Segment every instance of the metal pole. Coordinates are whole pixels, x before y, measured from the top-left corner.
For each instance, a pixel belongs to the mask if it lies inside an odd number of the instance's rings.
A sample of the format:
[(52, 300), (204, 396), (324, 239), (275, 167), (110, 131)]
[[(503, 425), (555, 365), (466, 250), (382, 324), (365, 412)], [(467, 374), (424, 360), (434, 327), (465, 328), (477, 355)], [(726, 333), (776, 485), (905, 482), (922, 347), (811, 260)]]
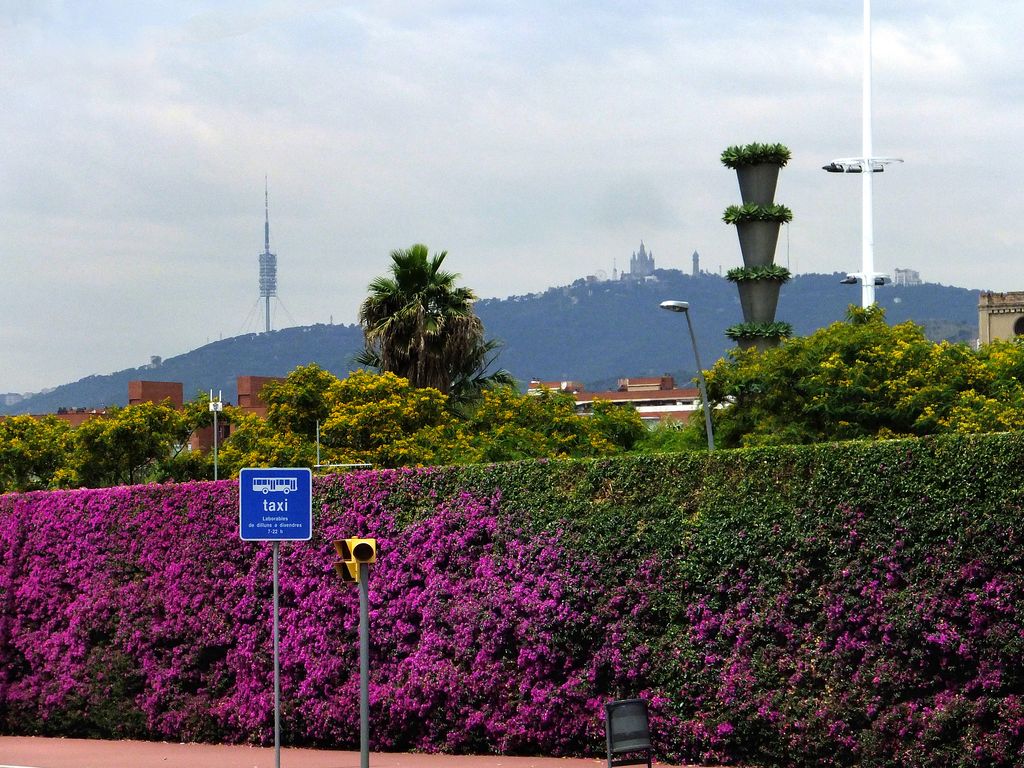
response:
[(272, 544), (273, 556), (273, 654), (274, 676), (274, 729), (275, 751), (275, 768), (280, 768), (281, 763), (280, 756), (280, 677), (279, 652), (279, 542), (275, 540)]
[(214, 470), (214, 481), (218, 480), (218, 422), (217, 411), (213, 410), (213, 448)]
[(684, 311), (686, 318), (690, 335), (697, 367), (698, 379), (703, 405), (708, 445), (708, 451), (714, 451), (714, 443), (711, 414), (711, 407), (708, 397), (705, 379), (703, 373), (703, 369), (700, 360), (694, 331), (691, 319), (688, 311)]
[(214, 480), (218, 480), (218, 413), (222, 407), (222, 392), (218, 390), (218, 396), (216, 402), (213, 398), (212, 387), (209, 392), (209, 409), (213, 414), (213, 448), (214, 470)]
[(873, 252), (873, 187), (872, 96), (872, 56), (871, 33), (871, 11), (870, 0), (864, 0), (863, 8), (864, 20), (862, 106), (862, 274), (862, 305), (865, 309), (875, 303), (875, 272)]
[(369, 768), (369, 705), (368, 698), (369, 654), (368, 619), (368, 582), (369, 564), (360, 562), (359, 578), (360, 621), (359, 626), (360, 656), (360, 768)]

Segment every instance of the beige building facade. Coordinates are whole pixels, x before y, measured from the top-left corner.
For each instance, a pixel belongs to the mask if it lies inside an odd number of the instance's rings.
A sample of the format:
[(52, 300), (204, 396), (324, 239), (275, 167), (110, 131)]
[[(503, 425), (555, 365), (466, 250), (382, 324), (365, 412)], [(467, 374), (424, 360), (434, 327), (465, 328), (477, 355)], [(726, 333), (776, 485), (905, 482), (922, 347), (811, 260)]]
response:
[(1009, 340), (1019, 335), (1024, 335), (1024, 292), (1009, 292), (1003, 293), (981, 292), (979, 298), (979, 341), (983, 344), (999, 339)]

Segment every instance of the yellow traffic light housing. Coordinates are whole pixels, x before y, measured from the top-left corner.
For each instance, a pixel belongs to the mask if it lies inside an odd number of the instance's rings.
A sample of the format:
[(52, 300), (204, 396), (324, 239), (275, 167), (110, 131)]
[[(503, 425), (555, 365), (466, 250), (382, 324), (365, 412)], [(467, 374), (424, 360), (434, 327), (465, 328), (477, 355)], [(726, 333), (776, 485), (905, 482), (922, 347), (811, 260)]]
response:
[(362, 563), (371, 564), (376, 562), (376, 540), (365, 538), (351, 538), (333, 541), (333, 545), (341, 561), (334, 562), (334, 569), (344, 583), (358, 583), (360, 579), (360, 567)]
[(376, 540), (367, 538), (350, 538), (345, 541), (352, 558), (358, 563), (364, 563), (371, 564), (376, 562)]
[(349, 561), (353, 560), (352, 554), (348, 544), (348, 540), (337, 540), (333, 542), (337, 555), (344, 561)]
[(345, 583), (357, 583), (359, 575), (359, 564), (353, 561), (335, 561), (334, 568), (341, 581)]

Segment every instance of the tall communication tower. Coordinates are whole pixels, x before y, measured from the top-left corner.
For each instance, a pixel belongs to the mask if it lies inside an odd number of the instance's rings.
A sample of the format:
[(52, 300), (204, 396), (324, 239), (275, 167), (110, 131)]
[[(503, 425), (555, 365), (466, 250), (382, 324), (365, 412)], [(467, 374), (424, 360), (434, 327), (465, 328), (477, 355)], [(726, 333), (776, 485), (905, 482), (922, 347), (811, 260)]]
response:
[(269, 200), (267, 183), (265, 178), (265, 245), (264, 250), (259, 256), (259, 284), (260, 296), (265, 302), (265, 332), (271, 332), (271, 312), (270, 308), (271, 298), (277, 296), (277, 255), (270, 252), (269, 219)]

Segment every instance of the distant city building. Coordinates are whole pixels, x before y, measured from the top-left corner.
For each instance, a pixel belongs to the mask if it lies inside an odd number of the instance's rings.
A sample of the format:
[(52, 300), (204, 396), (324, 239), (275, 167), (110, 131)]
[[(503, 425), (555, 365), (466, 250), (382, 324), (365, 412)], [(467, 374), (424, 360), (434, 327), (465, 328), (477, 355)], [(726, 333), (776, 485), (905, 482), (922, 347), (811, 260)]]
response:
[(529, 383), (527, 390), (527, 394), (537, 394), (543, 389), (551, 390), (566, 393), (575, 394), (584, 390), (584, 386), (581, 382), (568, 380), (562, 381), (541, 381), (537, 379), (532, 379)]
[(1009, 292), (1005, 293), (981, 292), (979, 296), (979, 341), (984, 344), (997, 339), (1009, 340), (1024, 334), (1024, 292)]
[(273, 382), (280, 383), (287, 379), (280, 377), (254, 376), (236, 376), (237, 404), (239, 408), (263, 418), (267, 416), (267, 403), (262, 399), (261, 395), (264, 385)]
[(580, 414), (591, 414), (595, 401), (606, 401), (618, 405), (633, 405), (645, 423), (652, 424), (665, 420), (686, 421), (699, 409), (699, 391), (696, 387), (677, 388), (674, 377), (668, 374), (658, 377), (635, 377), (618, 379), (618, 389), (613, 391), (587, 392), (582, 383), (577, 381), (560, 381), (544, 382), (532, 379), (526, 393), (535, 394), (543, 388), (572, 394), (576, 401), (576, 412)]
[(181, 408), (184, 402), (183, 393), (183, 384), (179, 382), (172, 382), (137, 380), (128, 382), (128, 405), (135, 405), (146, 403), (161, 403), (168, 400), (174, 408)]
[(699, 263), (700, 259), (699, 253), (695, 250), (692, 255), (692, 277), (698, 277), (700, 273), (700, 267)]
[(635, 278), (643, 278), (653, 275), (655, 268), (653, 253), (647, 251), (642, 240), (638, 251), (633, 253), (630, 262), (630, 269), (629, 276)]
[[(179, 382), (133, 380), (128, 382), (128, 405), (169, 402), (172, 407), (180, 410), (184, 404), (184, 385)], [(280, 377), (252, 376), (236, 376), (238, 397), (237, 408), (265, 419), (267, 412), (267, 404), (262, 398), (262, 389), (267, 383), (285, 381)], [(106, 416), (106, 408), (60, 407), (53, 415), (76, 428), (88, 420)], [(189, 450), (209, 450), (213, 444), (213, 425), (194, 430), (189, 443)], [(226, 420), (218, 424), (219, 440), (226, 440), (231, 431), (231, 426)], [(48, 414), (31, 414), (37, 419)]]
[[(105, 416), (106, 412), (106, 408), (92, 409), (88, 409), (83, 407), (71, 408), (62, 407), (57, 409), (56, 414), (51, 414), (73, 427), (78, 427), (90, 419)], [(42, 418), (42, 415), (34, 414), (30, 414), (34, 418)]]
[(893, 285), (898, 286), (918, 286), (922, 284), (919, 271), (909, 269), (905, 269), (895, 268), (893, 278)]

